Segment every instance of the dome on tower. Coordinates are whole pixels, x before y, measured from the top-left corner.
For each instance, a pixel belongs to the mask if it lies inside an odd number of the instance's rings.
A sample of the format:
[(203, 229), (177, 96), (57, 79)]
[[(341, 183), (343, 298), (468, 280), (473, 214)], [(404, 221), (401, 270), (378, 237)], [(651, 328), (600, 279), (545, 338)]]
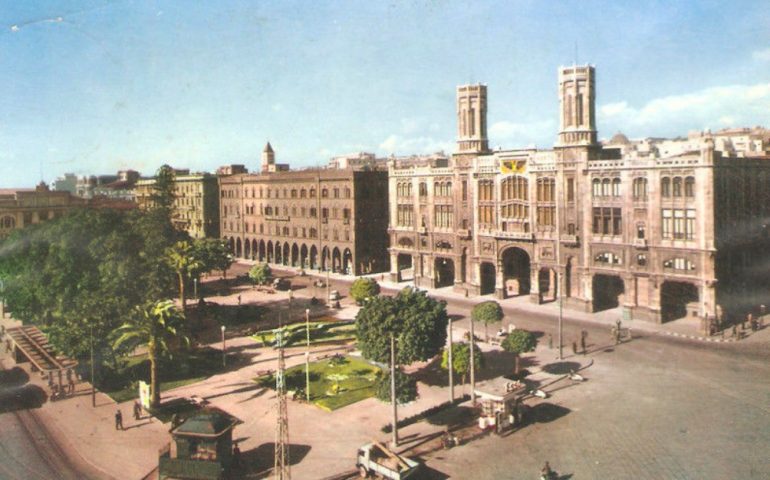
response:
[(608, 143), (614, 145), (627, 145), (631, 143), (627, 137), (626, 137), (623, 133), (619, 132), (612, 137)]

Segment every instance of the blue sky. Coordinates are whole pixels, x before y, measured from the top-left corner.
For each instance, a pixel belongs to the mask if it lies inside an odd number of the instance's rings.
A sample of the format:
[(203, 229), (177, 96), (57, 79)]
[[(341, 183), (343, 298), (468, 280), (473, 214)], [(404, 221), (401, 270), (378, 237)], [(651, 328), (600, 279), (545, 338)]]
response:
[(596, 64), (598, 123), (600, 138), (622, 131), (630, 137), (682, 135), (693, 129), (770, 125), (770, 2), (764, 1), (450, 1), (358, 2), (282, 1), (68, 1), (49, 2), (0, 0), (0, 187), (26, 187), (68, 172), (93, 175), (130, 167), (150, 176), (162, 163), (209, 172), (222, 164), (243, 163), (254, 169), (266, 140), (274, 146), (278, 161), (297, 167), (324, 164), (330, 156), (366, 150), (385, 155), (453, 151), (455, 136), (455, 86), (479, 81), (489, 86), (490, 145), (506, 148), (552, 145), (557, 132), (557, 67), (577, 62)]

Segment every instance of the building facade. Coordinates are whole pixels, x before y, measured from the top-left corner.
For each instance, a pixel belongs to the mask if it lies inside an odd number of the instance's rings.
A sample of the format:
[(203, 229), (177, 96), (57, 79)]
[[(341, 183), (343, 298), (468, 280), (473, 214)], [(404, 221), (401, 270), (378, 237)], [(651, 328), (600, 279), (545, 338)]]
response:
[[(219, 238), (219, 191), (217, 177), (209, 173), (191, 173), (187, 170), (176, 170), (174, 192), (175, 196), (173, 205), (172, 220), (177, 229), (187, 231), (192, 238)], [(140, 208), (149, 208), (152, 203), (152, 196), (154, 192), (155, 178), (141, 179), (136, 182), (135, 199)]]
[(274, 152), (268, 143), (263, 153), (261, 173), (219, 176), (221, 235), (230, 245), (234, 256), (306, 269), (328, 270), (353, 275), (387, 271), (387, 228), (388, 222), (387, 173), (384, 169), (354, 168), (309, 169), (294, 171), (281, 167), (276, 169)]
[(598, 142), (595, 120), (595, 69), (591, 66), (571, 66), (559, 70), (559, 109), (560, 127), (554, 148), (489, 151), (486, 136), (486, 87), (477, 84), (457, 88), (458, 151), (445, 161), (419, 162), (392, 161), (389, 165), (390, 217), (390, 277), (428, 287), (450, 287), (470, 295), (494, 294), (498, 298), (525, 295), (535, 302), (562, 301), (565, 307), (595, 312), (620, 306), (623, 316), (659, 322), (687, 316), (699, 317), (705, 324), (724, 313), (767, 302), (768, 274), (755, 267), (769, 261), (766, 226), (770, 204), (770, 164), (765, 145), (746, 142), (749, 147), (741, 152), (717, 150), (718, 139), (708, 133), (681, 140), (685, 145), (649, 148), (631, 145), (618, 136), (604, 145)]
[(5, 238), (14, 230), (44, 221), (59, 218), (74, 209), (86, 206), (88, 202), (71, 194), (67, 191), (51, 191), (48, 186), (41, 182), (35, 189), (0, 189), (0, 239)]

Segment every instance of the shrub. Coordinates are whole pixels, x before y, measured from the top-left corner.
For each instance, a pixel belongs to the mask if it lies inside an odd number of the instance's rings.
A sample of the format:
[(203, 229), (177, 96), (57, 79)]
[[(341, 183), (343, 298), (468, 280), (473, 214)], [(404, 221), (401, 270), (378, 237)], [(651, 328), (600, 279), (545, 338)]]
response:
[[(396, 397), (399, 404), (404, 404), (412, 401), (417, 398), (417, 384), (415, 380), (400, 369), (396, 369)], [(384, 402), (391, 403), (391, 387), (390, 372), (386, 371), (381, 377), (375, 386), (376, 390), (375, 394), (377, 398)]]
[(374, 279), (362, 277), (357, 279), (351, 284), (350, 293), (351, 297), (360, 305), (368, 298), (378, 295), (380, 292), (379, 284)]

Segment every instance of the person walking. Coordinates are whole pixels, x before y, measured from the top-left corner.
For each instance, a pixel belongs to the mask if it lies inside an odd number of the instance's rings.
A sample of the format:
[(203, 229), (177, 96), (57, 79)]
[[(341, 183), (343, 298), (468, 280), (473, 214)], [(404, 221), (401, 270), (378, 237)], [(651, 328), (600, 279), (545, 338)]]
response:
[(71, 369), (68, 369), (66, 375), (68, 387), (68, 392), (69, 394), (73, 394), (75, 390), (75, 384), (73, 376), (73, 373)]
[(577, 342), (575, 341), (572, 342), (572, 347), (573, 355), (577, 355)]
[(118, 409), (115, 414), (115, 429), (118, 430), (124, 430), (122, 418), (122, 412)]
[(588, 334), (587, 330), (582, 330), (581, 333), (580, 341), (581, 353), (586, 356), (587, 350), (586, 345), (586, 341)]
[(549, 349), (553, 349), (553, 338), (551, 334), (548, 334), (548, 347)]
[(541, 480), (551, 480), (553, 476), (553, 472), (550, 466), (548, 461), (546, 461), (545, 464), (541, 470)]
[(139, 401), (138, 400), (134, 402), (133, 407), (133, 411), (134, 419), (138, 421), (141, 417), (141, 405)]

